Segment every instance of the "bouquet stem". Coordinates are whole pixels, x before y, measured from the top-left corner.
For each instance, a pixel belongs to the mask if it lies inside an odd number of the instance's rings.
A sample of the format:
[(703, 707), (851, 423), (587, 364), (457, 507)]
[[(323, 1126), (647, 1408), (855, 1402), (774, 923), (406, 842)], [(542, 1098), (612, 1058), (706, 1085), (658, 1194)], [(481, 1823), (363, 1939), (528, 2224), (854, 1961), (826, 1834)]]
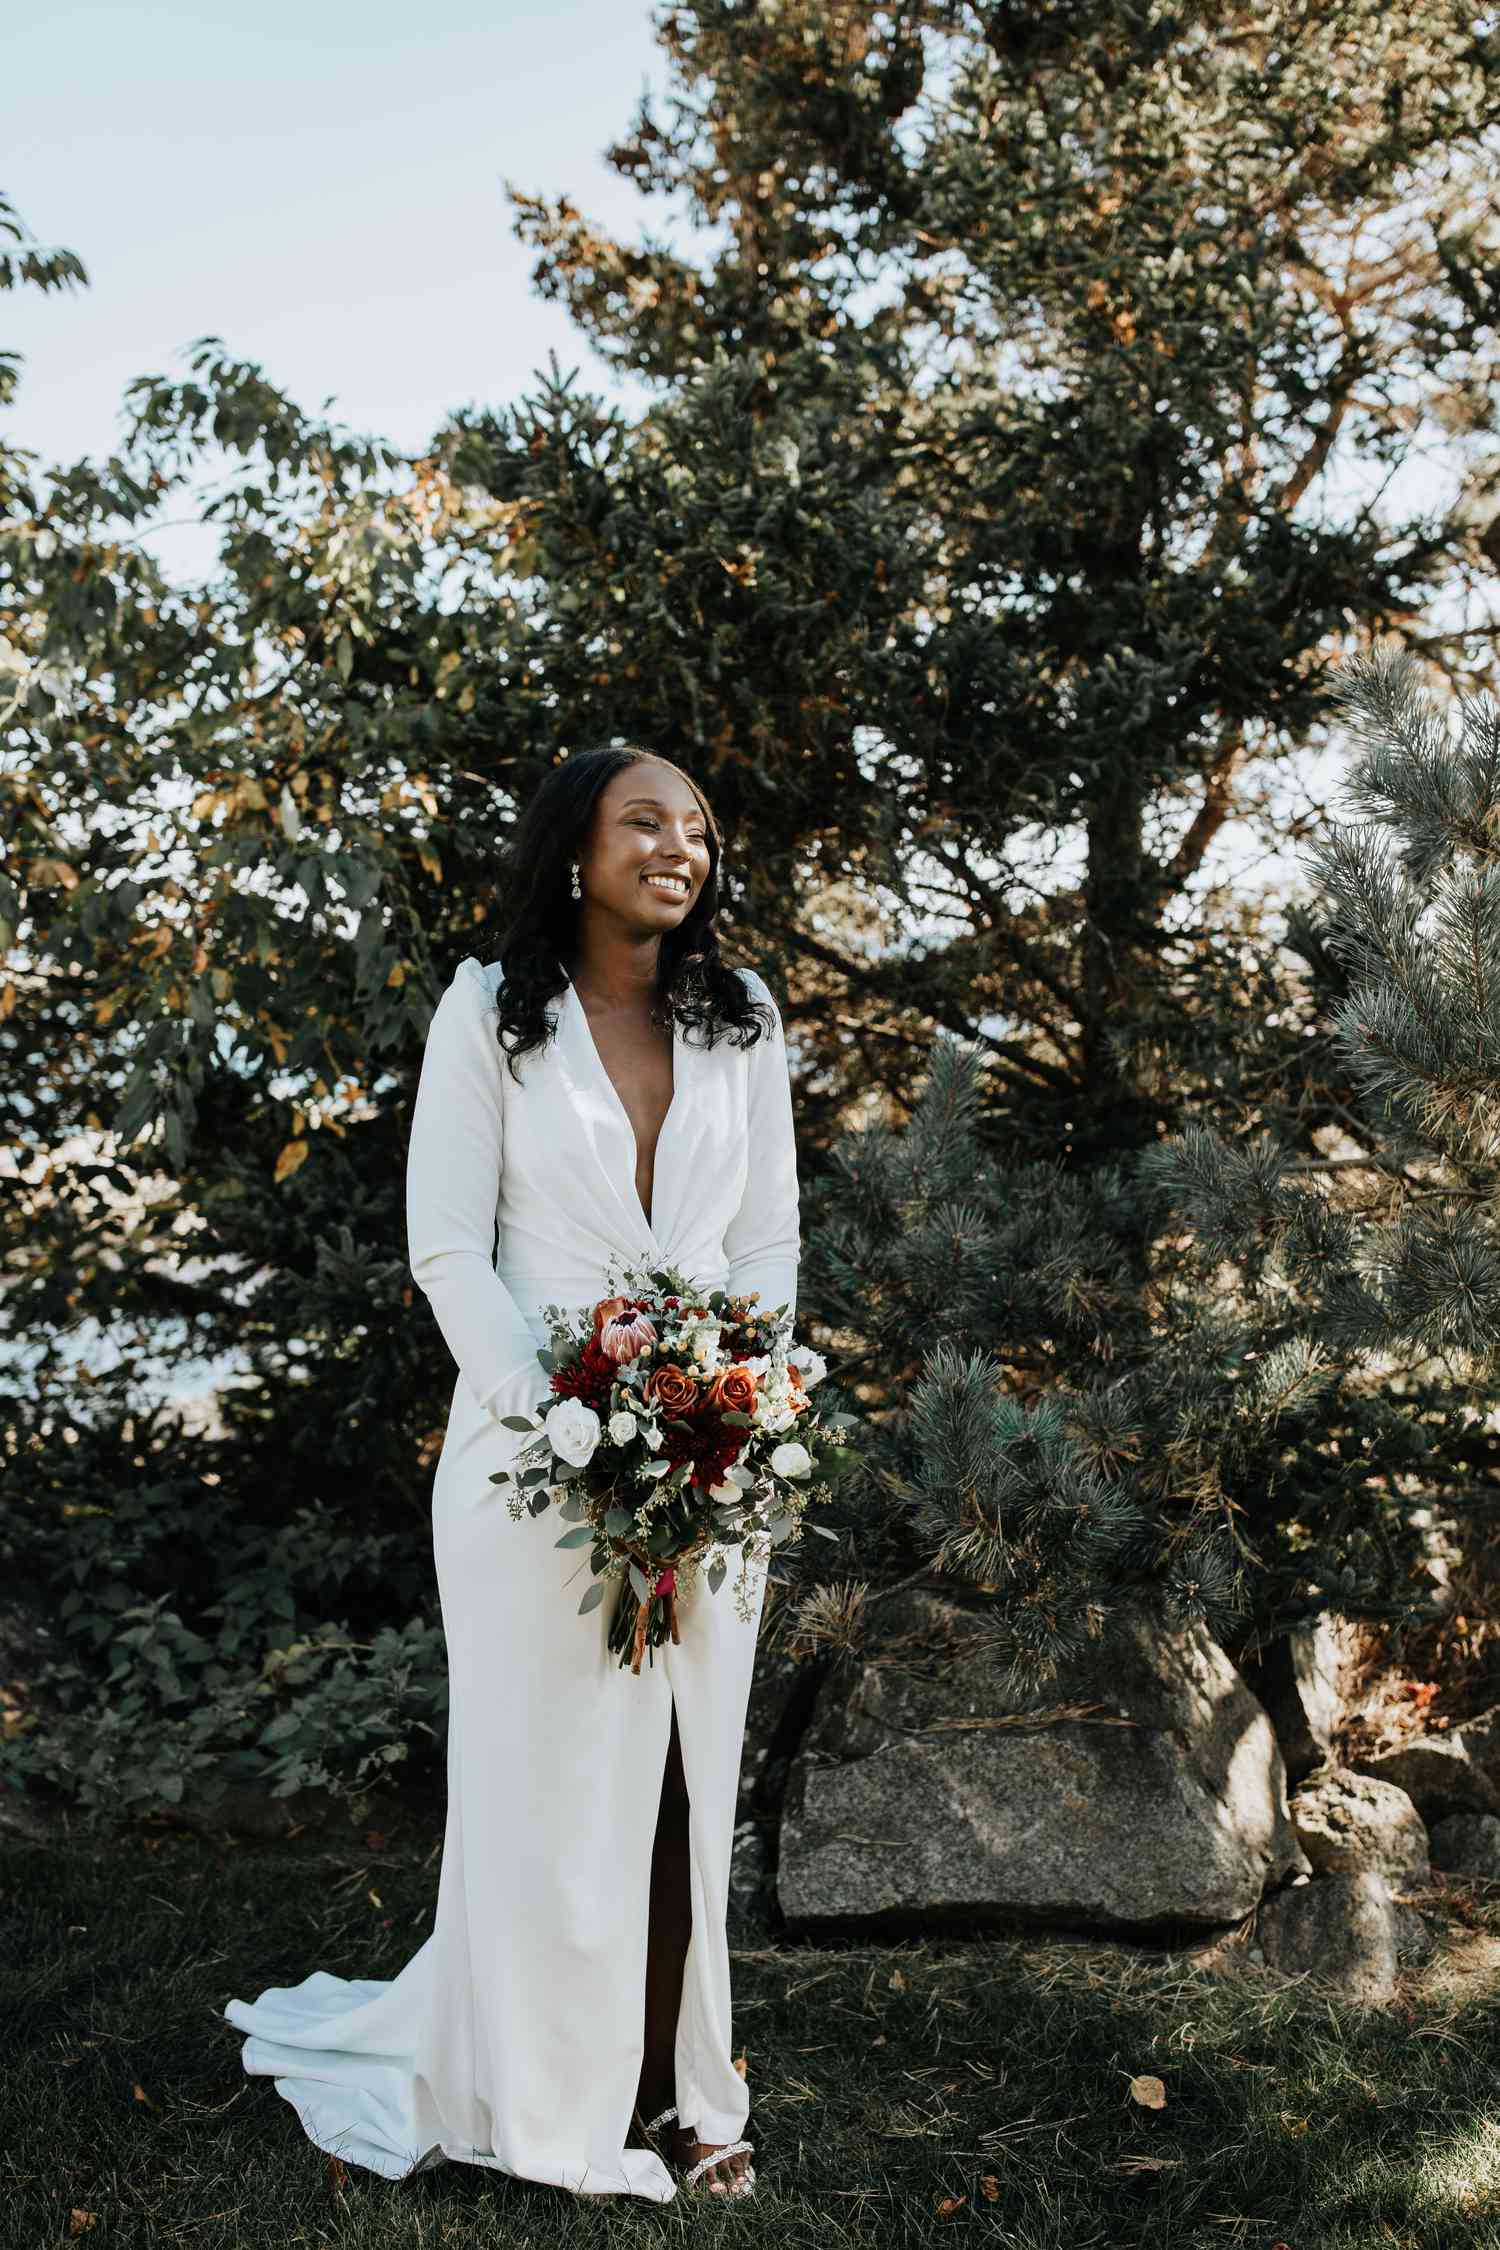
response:
[(658, 1572), (644, 1599), (634, 1596), (628, 1577), (622, 1588), (608, 1635), (608, 1648), (619, 1655), (621, 1669), (628, 1663), (633, 1674), (639, 1674), (643, 1652), (662, 1645), (669, 1637), (674, 1644), (681, 1645), (676, 1606), (675, 1573), (669, 1565)]

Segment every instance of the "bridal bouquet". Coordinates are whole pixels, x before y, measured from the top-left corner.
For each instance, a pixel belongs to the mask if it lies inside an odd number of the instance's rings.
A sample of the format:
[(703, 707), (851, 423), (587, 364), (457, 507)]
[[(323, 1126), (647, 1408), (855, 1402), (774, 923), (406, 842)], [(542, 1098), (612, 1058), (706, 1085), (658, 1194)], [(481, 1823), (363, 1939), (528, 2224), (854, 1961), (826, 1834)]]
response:
[(757, 1293), (703, 1292), (674, 1267), (610, 1267), (609, 1282), (620, 1289), (579, 1313), (547, 1305), (550, 1345), (537, 1353), (550, 1385), (529, 1413), (502, 1417), (504, 1426), (530, 1433), (511, 1464), (489, 1480), (515, 1489), (507, 1508), (517, 1522), (555, 1506), (568, 1527), (555, 1544), (588, 1549), (593, 1581), (578, 1607), (581, 1615), (599, 1606), (610, 1578), (621, 1582), (607, 1645), (638, 1674), (643, 1651), (680, 1638), (675, 1604), (702, 1572), (714, 1594), (726, 1576), (728, 1550), (741, 1549), (736, 1608), (751, 1620), (750, 1565), (798, 1536), (818, 1476), (840, 1475), (847, 1466), (849, 1415), (819, 1415), (809, 1394), (827, 1372), (820, 1354), (792, 1342), (792, 1315), (760, 1311)]

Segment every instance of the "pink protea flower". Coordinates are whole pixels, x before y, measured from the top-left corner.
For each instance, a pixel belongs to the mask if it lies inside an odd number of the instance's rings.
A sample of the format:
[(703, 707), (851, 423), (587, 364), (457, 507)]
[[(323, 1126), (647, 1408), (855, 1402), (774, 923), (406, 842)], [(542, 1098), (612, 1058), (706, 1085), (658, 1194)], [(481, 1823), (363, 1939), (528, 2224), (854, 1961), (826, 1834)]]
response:
[(627, 1361), (638, 1355), (643, 1348), (656, 1340), (657, 1330), (650, 1316), (640, 1309), (630, 1308), (609, 1315), (601, 1322), (598, 1335), (598, 1347), (604, 1355), (617, 1363)]

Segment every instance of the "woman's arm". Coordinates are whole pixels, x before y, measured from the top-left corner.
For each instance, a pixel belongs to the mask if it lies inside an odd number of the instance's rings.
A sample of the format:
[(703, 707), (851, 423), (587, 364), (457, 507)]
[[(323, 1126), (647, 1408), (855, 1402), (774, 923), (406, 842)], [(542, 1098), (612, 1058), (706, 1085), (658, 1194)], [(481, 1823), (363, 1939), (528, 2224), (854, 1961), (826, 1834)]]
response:
[(768, 986), (756, 971), (742, 971), (755, 997), (769, 1003), (775, 1018), (774, 1034), (761, 1037), (749, 1051), (749, 1172), (741, 1202), (723, 1237), (729, 1268), (726, 1289), (738, 1295), (758, 1288), (760, 1310), (770, 1313), (785, 1304), (795, 1315), (800, 1247), (797, 1159), (788, 1061), (780, 1012)]
[(502, 1054), (496, 1041), (493, 1005), (482, 965), (471, 956), (460, 963), (429, 1024), (412, 1121), (406, 1172), (406, 1207), (410, 1272), (431, 1304), (444, 1339), (478, 1404), (497, 1416), (525, 1409), (545, 1385), (533, 1338), (518, 1304), (494, 1269), (494, 1231), (503, 1153)]

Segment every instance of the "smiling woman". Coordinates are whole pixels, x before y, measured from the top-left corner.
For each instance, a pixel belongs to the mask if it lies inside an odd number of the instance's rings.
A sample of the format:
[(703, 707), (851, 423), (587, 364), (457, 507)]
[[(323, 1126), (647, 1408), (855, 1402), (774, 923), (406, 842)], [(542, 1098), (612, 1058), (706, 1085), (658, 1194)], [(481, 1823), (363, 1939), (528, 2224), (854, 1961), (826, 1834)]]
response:
[[(749, 1620), (701, 1587), (680, 1613), (680, 1636), (636, 1676), (609, 1652), (607, 1604), (577, 1613), (574, 1551), (555, 1546), (550, 1515), (512, 1524), (493, 1478), (523, 1442), (504, 1422), (540, 1394), (547, 1305), (590, 1307), (606, 1294), (610, 1263), (673, 1264), (706, 1292), (719, 1286), (796, 1310), (800, 1193), (781, 1015), (763, 978), (720, 962), (712, 923), (719, 841), (694, 785), (666, 763), (612, 750), (585, 754), (549, 776), (522, 820), (510, 861), (522, 892), (498, 960), (461, 962), (429, 1028), (412, 1125), (407, 1178), (411, 1272), (427, 1296), (459, 1370), (433, 1493), (434, 1538), (450, 1672), (449, 1807), (433, 1935), (389, 1985), (319, 1973), (226, 2011), (246, 2036), (245, 2068), (272, 2075), (317, 2145), (393, 2178), (444, 2155), (587, 2193), (670, 2200), (679, 2182), (723, 2195), (752, 2191), (746, 2079), (734, 2063), (726, 1919), (738, 1765), (766, 1575), (761, 1563)], [(559, 1008), (528, 1042), (547, 957)], [(535, 980), (512, 999), (513, 960)]]

